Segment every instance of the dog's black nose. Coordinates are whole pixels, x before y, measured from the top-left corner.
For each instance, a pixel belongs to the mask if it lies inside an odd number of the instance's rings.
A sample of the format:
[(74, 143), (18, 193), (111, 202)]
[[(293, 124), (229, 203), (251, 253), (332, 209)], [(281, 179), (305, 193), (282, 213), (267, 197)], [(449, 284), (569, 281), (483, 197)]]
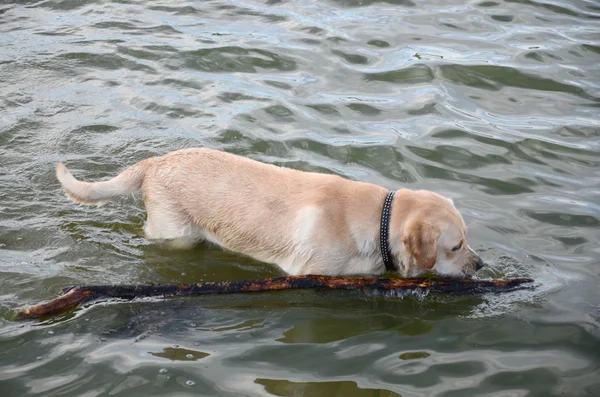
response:
[(483, 260), (480, 258), (479, 258), (476, 263), (475, 266), (475, 270), (478, 271), (482, 269), (484, 264)]

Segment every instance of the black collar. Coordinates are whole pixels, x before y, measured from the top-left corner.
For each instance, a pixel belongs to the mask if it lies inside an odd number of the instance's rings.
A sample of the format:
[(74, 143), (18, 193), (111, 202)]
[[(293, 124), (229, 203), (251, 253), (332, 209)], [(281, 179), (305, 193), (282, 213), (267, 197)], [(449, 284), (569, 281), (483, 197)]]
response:
[(385, 199), (382, 211), (380, 227), (380, 245), (382, 254), (383, 262), (385, 266), (388, 271), (396, 271), (391, 251), (388, 243), (389, 233), (388, 235), (391, 213), (391, 207), (395, 191), (393, 190), (388, 193)]

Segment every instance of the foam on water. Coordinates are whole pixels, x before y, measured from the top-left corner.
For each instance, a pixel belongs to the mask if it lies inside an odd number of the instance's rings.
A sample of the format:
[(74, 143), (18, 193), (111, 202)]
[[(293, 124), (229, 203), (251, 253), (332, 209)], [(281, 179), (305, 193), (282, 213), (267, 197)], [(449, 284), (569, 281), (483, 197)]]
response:
[(399, 299), (410, 297), (415, 298), (422, 301), (426, 297), (429, 295), (429, 289), (425, 288), (416, 288), (418, 289), (406, 290), (387, 290), (389, 291), (381, 290), (366, 289), (361, 291), (361, 295), (367, 298)]

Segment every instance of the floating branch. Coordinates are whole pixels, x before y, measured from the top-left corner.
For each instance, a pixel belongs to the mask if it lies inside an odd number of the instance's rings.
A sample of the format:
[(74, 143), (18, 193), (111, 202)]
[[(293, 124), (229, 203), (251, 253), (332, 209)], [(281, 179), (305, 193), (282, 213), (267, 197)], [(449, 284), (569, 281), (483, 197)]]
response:
[(437, 293), (462, 294), (479, 294), (493, 292), (505, 292), (527, 287), (523, 284), (533, 283), (533, 279), (527, 278), (476, 280), (470, 279), (400, 279), (357, 277), (336, 277), (312, 275), (303, 276), (287, 276), (256, 280), (249, 280), (214, 282), (207, 282), (192, 284), (124, 285), (96, 285), (68, 287), (55, 299), (18, 311), (15, 316), (19, 319), (34, 319), (56, 314), (73, 308), (86, 301), (101, 298), (110, 298), (133, 299), (137, 297), (224, 294), (275, 291), (293, 289), (360, 290), (367, 292), (406, 291), (422, 289)]

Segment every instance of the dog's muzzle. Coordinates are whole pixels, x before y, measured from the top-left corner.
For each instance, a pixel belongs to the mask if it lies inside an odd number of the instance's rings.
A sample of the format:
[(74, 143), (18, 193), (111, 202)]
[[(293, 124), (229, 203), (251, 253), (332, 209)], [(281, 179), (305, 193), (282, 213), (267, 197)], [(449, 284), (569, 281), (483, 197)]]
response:
[(468, 247), (471, 254), (473, 267), (475, 271), (476, 272), (482, 269), (484, 265), (483, 259), (475, 252), (472, 248)]
[(475, 263), (475, 270), (476, 272), (482, 269), (484, 264), (482, 258), (478, 257), (476, 262)]

